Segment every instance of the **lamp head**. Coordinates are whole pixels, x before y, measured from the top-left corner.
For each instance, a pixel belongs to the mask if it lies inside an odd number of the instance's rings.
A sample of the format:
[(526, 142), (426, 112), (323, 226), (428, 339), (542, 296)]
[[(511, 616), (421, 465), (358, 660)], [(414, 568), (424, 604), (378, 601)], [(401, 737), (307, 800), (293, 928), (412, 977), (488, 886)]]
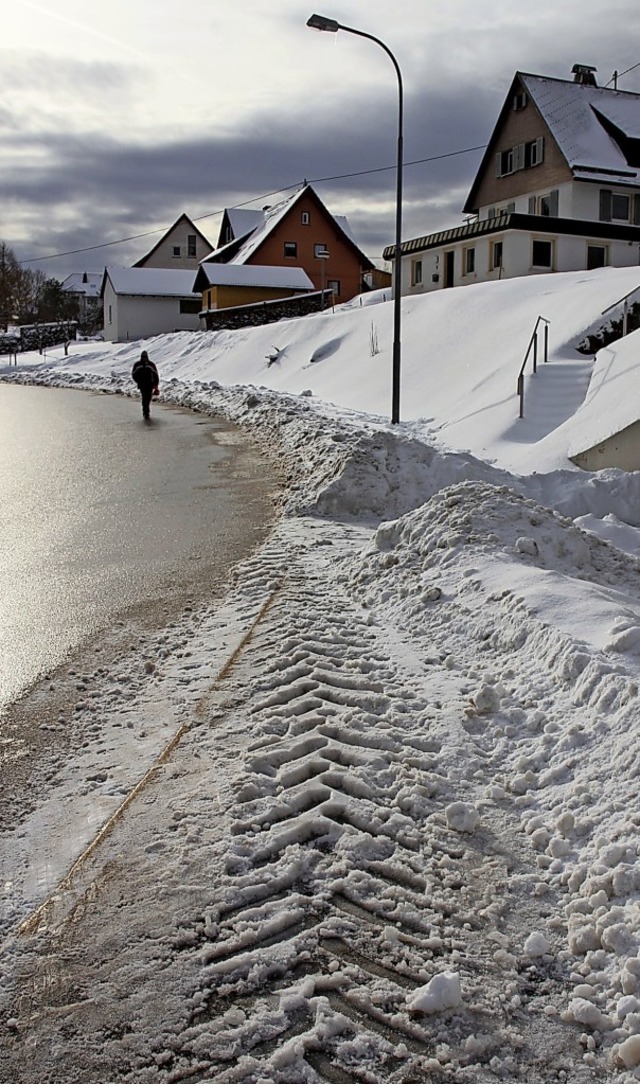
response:
[(322, 31), (336, 32), (340, 29), (340, 25), (337, 20), (331, 19), (314, 13), (307, 21), (306, 26)]

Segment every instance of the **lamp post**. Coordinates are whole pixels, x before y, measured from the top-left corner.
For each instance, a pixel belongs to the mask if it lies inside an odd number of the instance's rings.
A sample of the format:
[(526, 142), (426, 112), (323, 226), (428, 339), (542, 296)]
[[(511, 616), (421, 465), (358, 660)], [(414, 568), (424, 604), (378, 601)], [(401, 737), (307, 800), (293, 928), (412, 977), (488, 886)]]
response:
[(321, 260), (321, 310), (324, 310), (325, 304), (324, 290), (325, 288), (325, 263), (330, 257), (330, 252), (325, 248), (317, 250), (315, 254), (317, 259)]
[(381, 40), (373, 35), (342, 24), (335, 20), (314, 13), (307, 21), (307, 26), (322, 31), (335, 32), (342, 30), (373, 41), (383, 49), (389, 57), (394, 67), (398, 82), (398, 114), (395, 234), (393, 284), (393, 342), (392, 365), (392, 400), (391, 423), (398, 423), (400, 419), (400, 379), (401, 357), (401, 256), (403, 145), (403, 85), (401, 73), (397, 60), (386, 44)]

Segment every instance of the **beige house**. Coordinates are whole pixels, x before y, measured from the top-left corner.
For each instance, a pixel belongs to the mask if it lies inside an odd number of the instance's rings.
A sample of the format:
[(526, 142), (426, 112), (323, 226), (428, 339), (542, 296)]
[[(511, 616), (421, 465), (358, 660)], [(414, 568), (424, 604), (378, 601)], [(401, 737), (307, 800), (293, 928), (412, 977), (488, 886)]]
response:
[[(572, 81), (516, 72), (463, 210), (468, 217), (466, 224), (406, 241), (402, 244), (402, 294), (412, 294), (484, 281), (560, 271), (588, 270), (604, 266), (632, 266), (640, 263), (640, 94), (597, 86), (594, 67), (574, 64)], [(384, 252), (385, 259), (393, 259), (394, 249), (390, 245)]]
[(140, 268), (197, 269), (201, 261), (212, 252), (212, 246), (208, 240), (184, 212), (150, 251), (132, 266)]

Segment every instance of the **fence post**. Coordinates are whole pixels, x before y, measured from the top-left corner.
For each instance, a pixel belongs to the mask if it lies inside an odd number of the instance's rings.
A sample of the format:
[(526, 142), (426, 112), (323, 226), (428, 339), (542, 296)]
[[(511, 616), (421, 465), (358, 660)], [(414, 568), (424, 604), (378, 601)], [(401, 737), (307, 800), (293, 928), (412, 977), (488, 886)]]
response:
[(547, 363), (548, 359), (548, 329), (549, 327), (548, 322), (545, 321), (544, 328), (544, 363)]

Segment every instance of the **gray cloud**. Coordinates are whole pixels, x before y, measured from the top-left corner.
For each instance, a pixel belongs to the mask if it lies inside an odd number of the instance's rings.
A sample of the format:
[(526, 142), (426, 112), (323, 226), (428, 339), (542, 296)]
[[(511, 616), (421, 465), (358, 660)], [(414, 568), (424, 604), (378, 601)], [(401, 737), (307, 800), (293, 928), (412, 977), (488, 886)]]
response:
[[(393, 214), (378, 205), (394, 200), (397, 121), (397, 99), (385, 90), (375, 97), (353, 102), (339, 113), (324, 109), (316, 114), (300, 107), (283, 117), (257, 116), (227, 137), (195, 138), (142, 145), (91, 134), (55, 132), (37, 136), (4, 129), (5, 155), (0, 166), (0, 202), (18, 207), (30, 223), (31, 242), (18, 245), (18, 255), (23, 259), (109, 242), (173, 222), (183, 210), (194, 218), (255, 198), (257, 206), (277, 200), (268, 193), (308, 180), (342, 177), (318, 183), (318, 189), (333, 213), (343, 213), (342, 203), (357, 207), (348, 214), (359, 244), (374, 257), (393, 239)], [(407, 96), (405, 122), (405, 162), (428, 158), (484, 143), (491, 129), (497, 108), (491, 94), (470, 93), (462, 84), (453, 95), (431, 96), (427, 103), (417, 94)], [(461, 205), (480, 158), (478, 152), (405, 167), (405, 237), (460, 222)], [(153, 238), (39, 265), (59, 276), (81, 263), (100, 268), (106, 261), (127, 263), (139, 257), (158, 239)], [(218, 222), (213, 216), (198, 223), (205, 234), (215, 241)]]

